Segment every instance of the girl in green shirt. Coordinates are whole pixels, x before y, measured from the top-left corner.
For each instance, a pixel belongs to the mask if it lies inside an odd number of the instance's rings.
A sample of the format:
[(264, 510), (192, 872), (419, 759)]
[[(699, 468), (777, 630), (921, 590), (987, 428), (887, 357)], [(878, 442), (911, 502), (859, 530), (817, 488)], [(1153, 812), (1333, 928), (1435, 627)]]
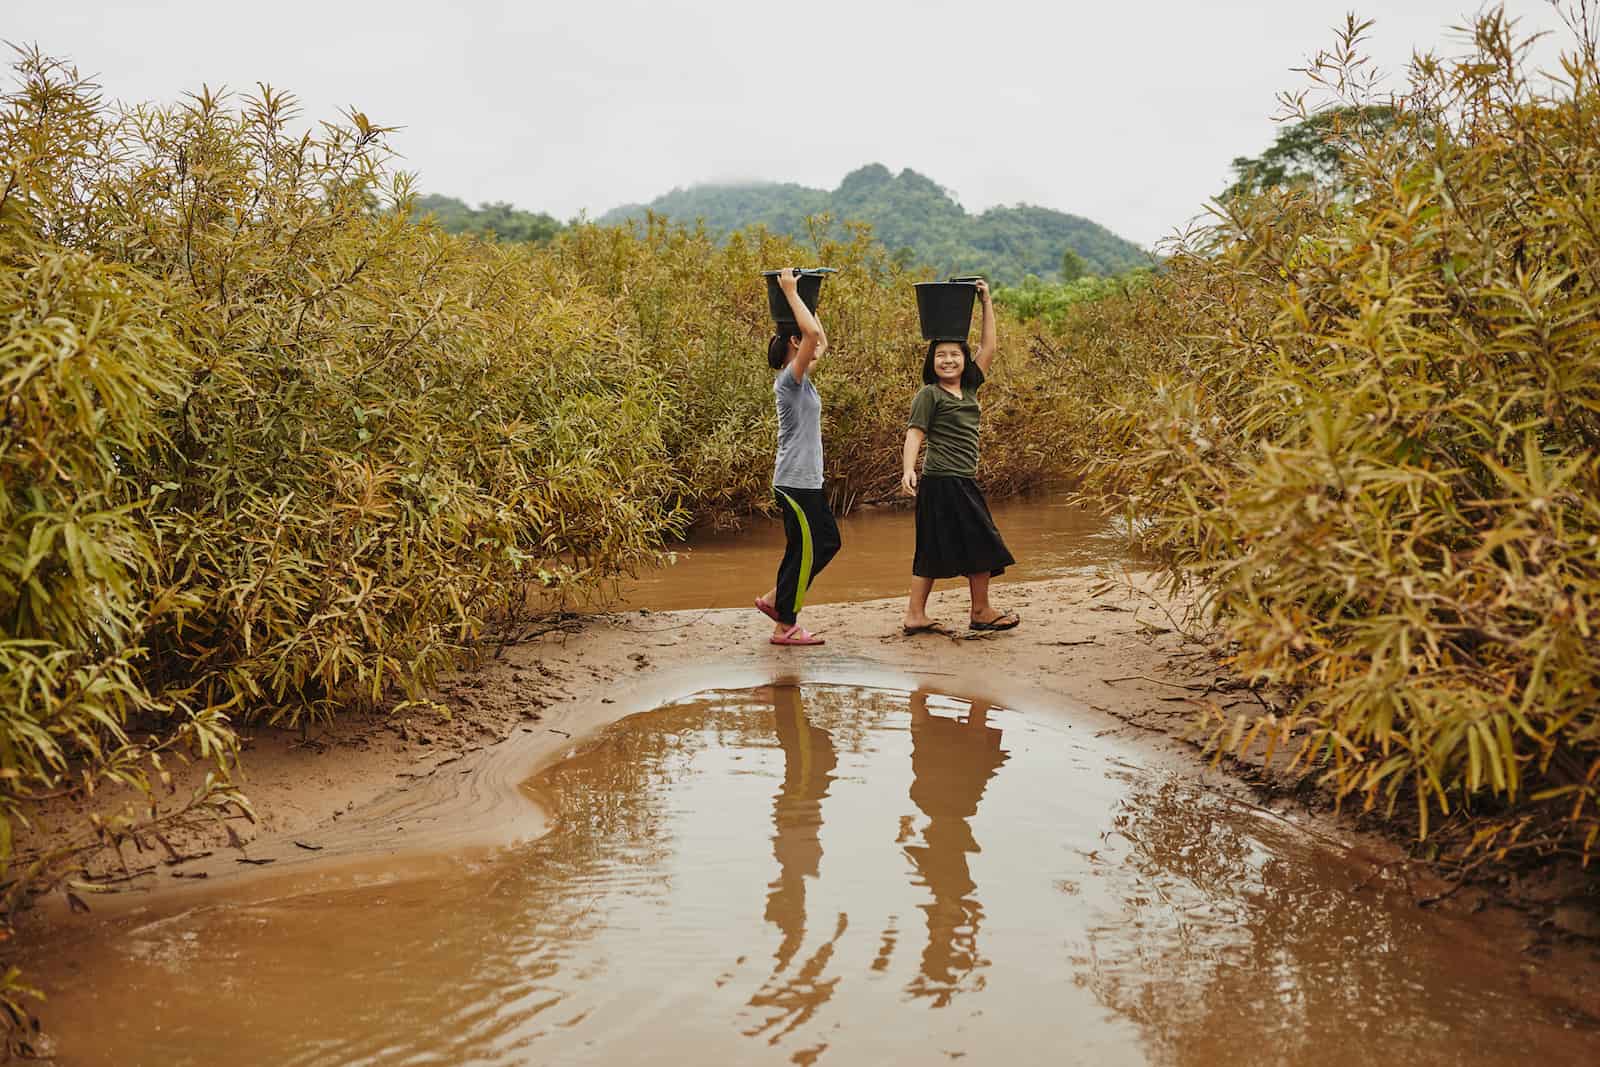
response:
[[(1017, 613), (998, 611), (989, 601), (990, 579), (1015, 562), (998, 531), (975, 479), (978, 461), (980, 408), (977, 397), (997, 348), (995, 316), (986, 282), (976, 283), (982, 306), (982, 329), (978, 353), (972, 354), (965, 340), (937, 340), (930, 343), (923, 371), (924, 386), (914, 398), (903, 450), (903, 491), (916, 497), (916, 541), (912, 584), (903, 627), (908, 634), (936, 629), (925, 608), (935, 579), (966, 576), (971, 594), (970, 625), (975, 630), (1006, 630), (1020, 624)], [(920, 476), (915, 463), (925, 441), (927, 447)]]

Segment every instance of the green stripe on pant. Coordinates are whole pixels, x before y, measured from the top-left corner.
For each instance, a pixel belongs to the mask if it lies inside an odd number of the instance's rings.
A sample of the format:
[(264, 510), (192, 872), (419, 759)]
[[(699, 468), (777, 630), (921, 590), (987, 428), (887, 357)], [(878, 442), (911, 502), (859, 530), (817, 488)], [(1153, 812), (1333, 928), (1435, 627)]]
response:
[(775, 600), (776, 613), (781, 622), (793, 625), (810, 592), (811, 585), (840, 550), (841, 539), (838, 527), (822, 489), (774, 486), (774, 501), (783, 520), (786, 549), (777, 569)]
[(794, 599), (793, 610), (797, 613), (802, 609), (805, 595), (812, 576), (813, 552), (813, 542), (809, 523), (802, 507), (792, 496), (780, 489), (774, 491), (785, 500), (794, 513), (799, 523), (802, 542), (799, 575)]

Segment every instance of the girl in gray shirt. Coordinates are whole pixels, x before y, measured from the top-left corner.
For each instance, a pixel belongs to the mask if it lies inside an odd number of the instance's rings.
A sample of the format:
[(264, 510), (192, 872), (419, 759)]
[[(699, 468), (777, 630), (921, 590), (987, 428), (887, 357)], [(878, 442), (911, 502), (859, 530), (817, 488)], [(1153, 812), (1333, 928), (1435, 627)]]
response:
[(787, 268), (779, 274), (779, 284), (794, 315), (795, 325), (781, 324), (768, 346), (768, 365), (777, 372), (773, 386), (779, 426), (774, 475), (774, 496), (785, 525), (786, 545), (773, 590), (755, 599), (755, 607), (774, 621), (772, 644), (806, 646), (825, 643), (797, 623), (810, 583), (837, 553), (841, 543), (838, 528), (823, 492), (820, 396), (808, 375), (813, 364), (827, 350), (827, 340), (819, 321), (798, 294), (795, 271)]

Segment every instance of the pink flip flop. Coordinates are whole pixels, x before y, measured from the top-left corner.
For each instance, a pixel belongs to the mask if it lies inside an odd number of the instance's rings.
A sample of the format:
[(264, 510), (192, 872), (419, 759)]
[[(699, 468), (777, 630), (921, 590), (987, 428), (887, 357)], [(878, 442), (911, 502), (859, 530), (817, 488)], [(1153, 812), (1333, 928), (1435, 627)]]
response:
[(777, 614), (775, 606), (765, 601), (759, 595), (754, 602), (756, 609), (775, 622), (782, 622), (781, 618)]
[(775, 645), (808, 646), (825, 644), (825, 639), (818, 637), (796, 624), (783, 634), (779, 635), (775, 634), (769, 638), (770, 643)]

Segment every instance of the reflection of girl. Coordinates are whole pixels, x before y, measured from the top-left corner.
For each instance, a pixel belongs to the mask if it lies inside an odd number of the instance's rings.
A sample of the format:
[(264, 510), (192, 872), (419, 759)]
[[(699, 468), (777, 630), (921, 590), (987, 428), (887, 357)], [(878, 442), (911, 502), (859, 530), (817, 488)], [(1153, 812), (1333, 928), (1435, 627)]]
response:
[(794, 328), (780, 328), (769, 344), (768, 363), (778, 373), (773, 384), (779, 427), (773, 491), (785, 526), (786, 546), (773, 590), (755, 600), (755, 606), (776, 624), (769, 641), (781, 645), (818, 645), (825, 642), (798, 625), (798, 616), (810, 583), (840, 549), (840, 534), (823, 492), (820, 398), (808, 375), (812, 365), (827, 349), (827, 340), (820, 323), (798, 295), (795, 271), (785, 268), (777, 279), (795, 317)]
[(784, 931), (784, 941), (777, 954), (778, 970), (784, 969), (803, 938), (805, 927), (805, 879), (818, 877), (822, 855), (820, 835), (822, 821), (821, 806), (833, 780), (837, 759), (830, 733), (809, 723), (798, 687), (784, 686), (774, 689), (775, 731), (784, 754), (785, 776), (773, 804), (773, 850), (779, 866), (779, 877), (771, 884), (765, 917)]
[[(903, 626), (908, 634), (930, 630), (936, 625), (926, 614), (926, 604), (936, 579), (966, 576), (970, 591), (970, 626), (977, 630), (1005, 630), (1020, 624), (1016, 613), (996, 610), (989, 601), (989, 581), (1014, 562), (996, 527), (975, 480), (979, 455), (979, 405), (976, 392), (983, 384), (997, 348), (995, 317), (987, 283), (976, 283), (982, 306), (982, 330), (978, 352), (973, 356), (965, 341), (931, 341), (923, 372), (924, 385), (914, 399), (903, 449), (903, 491), (916, 496), (916, 541), (912, 586)], [(920, 476), (914, 465), (924, 440), (928, 446)]]
[(981, 965), (975, 938), (983, 913), (965, 856), (980, 850), (968, 821), (974, 815), (988, 783), (1008, 757), (1000, 747), (1000, 730), (986, 726), (987, 703), (974, 702), (966, 721), (928, 714), (926, 692), (916, 692), (910, 697), (913, 782), (909, 796), (928, 819), (921, 846), (907, 846), (906, 851), (933, 900), (925, 906), (929, 941), (923, 953), (920, 977), (911, 984), (913, 994), (935, 996), (940, 1004), (947, 1002), (961, 976)]
[(807, 935), (806, 880), (819, 876), (821, 858), (822, 803), (834, 778), (837, 759), (830, 733), (809, 723), (798, 687), (782, 686), (773, 690), (777, 737), (784, 754), (784, 779), (773, 801), (773, 852), (778, 864), (778, 877), (769, 884), (765, 918), (777, 926), (783, 937), (774, 955), (773, 975), (749, 1001), (751, 1008), (772, 1010), (767, 1017), (745, 1033), (750, 1036), (781, 1026), (780, 1033), (789, 1033), (813, 1016), (831, 997), (839, 977), (824, 977), (833, 951), (847, 924), (840, 914), (831, 937), (783, 979)]

